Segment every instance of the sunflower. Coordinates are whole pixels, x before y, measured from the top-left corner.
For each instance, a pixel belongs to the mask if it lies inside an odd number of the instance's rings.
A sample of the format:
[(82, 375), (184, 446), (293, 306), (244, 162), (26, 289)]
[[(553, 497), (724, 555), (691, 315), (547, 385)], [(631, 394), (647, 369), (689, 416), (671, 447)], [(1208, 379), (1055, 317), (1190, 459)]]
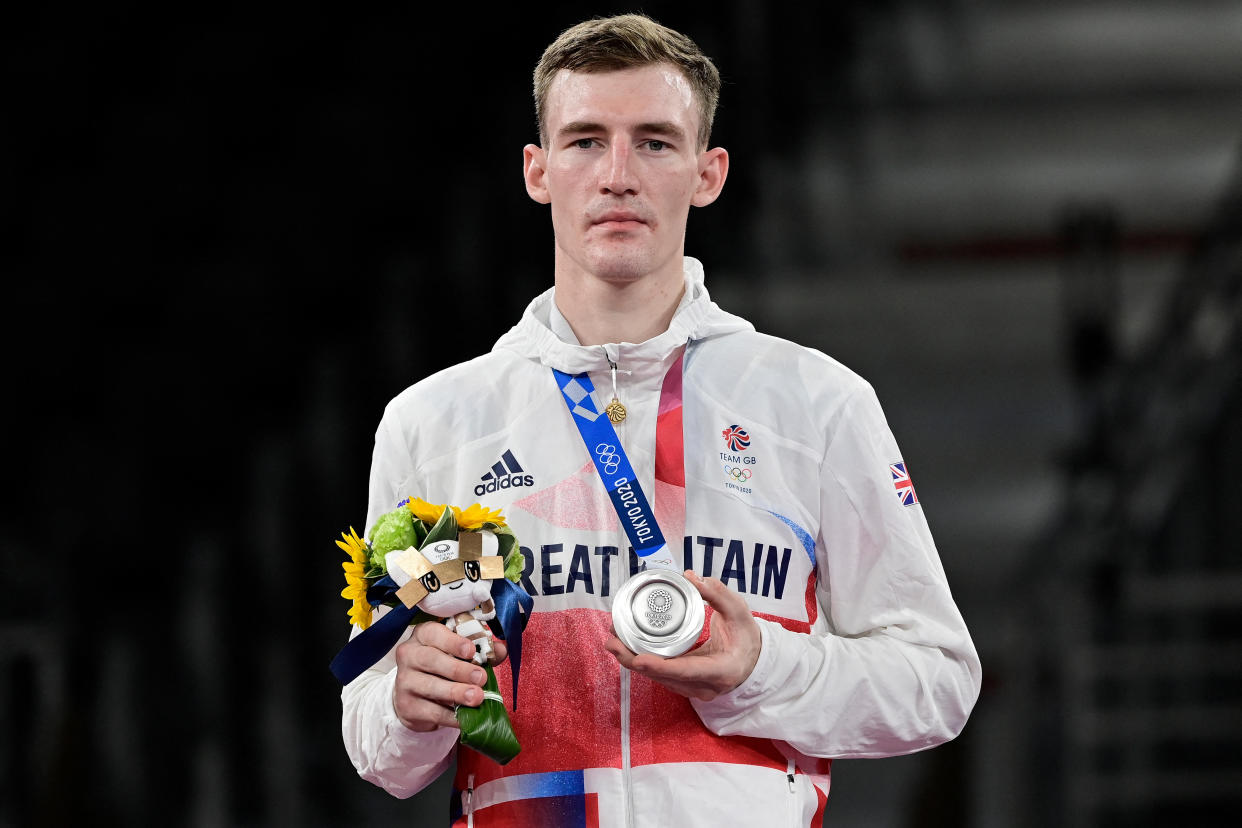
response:
[(506, 525), (500, 509), (489, 509), (477, 503), (464, 510), (452, 506), (459, 528), (467, 530), (478, 530), (486, 523), (492, 523), (501, 526)]
[(438, 505), (432, 504), (420, 498), (413, 497), (408, 499), (405, 503), (406, 508), (418, 519), (432, 527), (438, 521), (442, 513), (447, 508), (444, 504)]
[(347, 585), (341, 592), (341, 596), (352, 601), (349, 615), (351, 622), (365, 630), (371, 623), (372, 609), (367, 600), (368, 585), (364, 574), (368, 565), (369, 557), (365, 544), (358, 536), (352, 526), (348, 535), (342, 533), (343, 540), (335, 541), (339, 547), (350, 554), (351, 560), (342, 563)]

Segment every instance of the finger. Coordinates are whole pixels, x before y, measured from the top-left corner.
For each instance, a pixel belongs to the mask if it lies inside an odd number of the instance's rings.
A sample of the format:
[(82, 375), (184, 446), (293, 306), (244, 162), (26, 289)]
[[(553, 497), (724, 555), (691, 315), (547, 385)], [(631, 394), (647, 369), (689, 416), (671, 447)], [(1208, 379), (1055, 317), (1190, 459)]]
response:
[(734, 621), (752, 617), (750, 608), (739, 594), (725, 586), (720, 580), (713, 577), (703, 578), (691, 570), (686, 570), (685, 575), (693, 583), (700, 594), (714, 610), (722, 615), (725, 620)]
[(417, 645), (398, 651), (397, 658), (398, 668), (436, 676), (455, 683), (467, 683), (482, 687), (487, 675), (480, 666), (471, 661), (463, 660), (430, 646)]
[(757, 661), (759, 650), (757, 646), (734, 648), (727, 650), (715, 650), (704, 647), (674, 658), (662, 659), (653, 656), (641, 655), (636, 658), (632, 669), (655, 680), (687, 682), (702, 686), (717, 694), (732, 691), (750, 676)]
[(681, 696), (706, 700), (712, 700), (724, 690), (735, 686), (739, 682), (729, 680), (730, 671), (727, 663), (717, 656), (704, 654), (699, 649), (675, 658), (667, 659), (650, 654), (633, 654), (614, 635), (614, 639), (605, 643), (606, 649), (615, 656), (622, 666), (648, 678)]
[(636, 657), (636, 655), (630, 650), (613, 634), (604, 644), (606, 651), (613, 655), (620, 664), (628, 669), (630, 668)]
[(398, 671), (393, 691), (398, 697), (405, 695), (434, 702), (449, 708), (459, 705), (476, 707), (483, 701), (483, 691), (477, 684), (452, 681), (437, 675), (414, 670)]
[(713, 658), (689, 653), (678, 657), (664, 658), (650, 654), (640, 654), (633, 659), (631, 669), (658, 680), (689, 681), (700, 681), (714, 677), (721, 669)]
[(437, 649), (462, 659), (469, 659), (473, 657), (475, 650), (473, 643), (468, 639), (449, 630), (443, 623), (425, 622), (416, 625), (412, 639), (420, 643)]
[(407, 693), (394, 693), (394, 709), (402, 724), (414, 731), (425, 732), (440, 727), (460, 727), (453, 710), (430, 700)]
[(494, 656), (492, 660), (492, 665), (498, 665), (507, 659), (507, 646), (501, 639), (493, 638), (493, 646)]

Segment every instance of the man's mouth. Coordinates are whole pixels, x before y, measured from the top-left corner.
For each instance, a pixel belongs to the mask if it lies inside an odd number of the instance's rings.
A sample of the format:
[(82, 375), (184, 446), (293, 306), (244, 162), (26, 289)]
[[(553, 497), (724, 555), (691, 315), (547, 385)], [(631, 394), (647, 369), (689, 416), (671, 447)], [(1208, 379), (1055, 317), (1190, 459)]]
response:
[(638, 213), (622, 210), (612, 210), (601, 214), (592, 221), (593, 225), (609, 229), (631, 229), (646, 223)]

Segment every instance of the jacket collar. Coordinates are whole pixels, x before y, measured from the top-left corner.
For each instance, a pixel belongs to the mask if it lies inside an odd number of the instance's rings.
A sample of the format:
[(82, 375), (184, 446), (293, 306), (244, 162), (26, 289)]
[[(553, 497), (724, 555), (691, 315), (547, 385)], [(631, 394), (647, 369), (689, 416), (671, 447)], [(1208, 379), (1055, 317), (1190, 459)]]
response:
[(686, 282), (685, 295), (666, 331), (642, 343), (614, 343), (601, 346), (582, 346), (573, 341), (563, 341), (552, 329), (552, 321), (554, 288), (546, 291), (529, 304), (520, 321), (496, 342), (493, 351), (510, 350), (544, 365), (571, 374), (607, 370), (609, 356), (625, 370), (640, 372), (653, 368), (663, 369), (675, 354), (689, 342), (727, 333), (754, 329), (750, 323), (721, 309), (711, 300), (704, 283), (704, 272), (700, 261), (685, 256), (684, 269)]

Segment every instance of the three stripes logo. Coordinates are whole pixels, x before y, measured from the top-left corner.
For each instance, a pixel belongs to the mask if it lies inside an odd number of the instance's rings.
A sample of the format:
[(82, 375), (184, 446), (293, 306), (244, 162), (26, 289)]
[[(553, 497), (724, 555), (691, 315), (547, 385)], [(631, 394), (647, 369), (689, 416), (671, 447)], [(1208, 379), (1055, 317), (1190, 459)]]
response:
[(525, 486), (529, 487), (534, 485), (533, 475), (525, 473), (523, 469), (510, 450), (506, 449), (502, 455), (500, 460), (493, 464), (490, 470), (479, 478), (483, 481), (474, 487), (475, 496), (480, 496), (500, 490)]

